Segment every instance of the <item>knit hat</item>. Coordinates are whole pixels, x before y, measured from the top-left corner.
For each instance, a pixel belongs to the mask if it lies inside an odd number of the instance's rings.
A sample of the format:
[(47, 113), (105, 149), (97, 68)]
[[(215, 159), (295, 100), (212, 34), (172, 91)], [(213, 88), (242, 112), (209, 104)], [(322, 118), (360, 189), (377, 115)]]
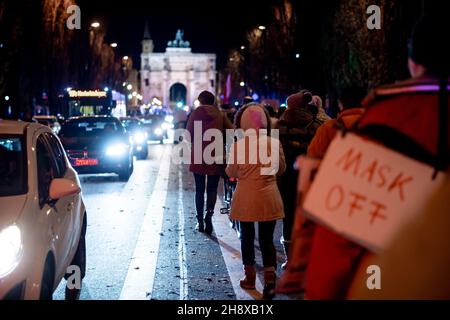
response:
[(312, 94), (307, 90), (303, 90), (298, 93), (292, 95), (288, 97), (287, 102), (288, 107), (289, 109), (294, 108), (306, 108), (306, 107), (312, 100)]
[(268, 121), (266, 113), (264, 109), (261, 105), (257, 104), (251, 104), (243, 113), (240, 121), (240, 125), (243, 130), (254, 129), (258, 130), (261, 129), (268, 129)]

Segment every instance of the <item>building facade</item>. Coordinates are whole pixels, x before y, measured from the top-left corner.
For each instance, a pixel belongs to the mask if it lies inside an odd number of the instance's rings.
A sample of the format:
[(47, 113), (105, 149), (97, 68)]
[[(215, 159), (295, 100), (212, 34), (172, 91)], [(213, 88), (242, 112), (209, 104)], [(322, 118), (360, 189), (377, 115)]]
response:
[(189, 42), (183, 40), (183, 32), (178, 30), (175, 41), (169, 41), (165, 53), (158, 53), (154, 52), (154, 45), (146, 26), (146, 29), (142, 43), (141, 66), (141, 89), (144, 103), (149, 104), (155, 97), (164, 103), (162, 105), (174, 108), (178, 104), (193, 106), (195, 101), (200, 93), (205, 90), (216, 93), (216, 54), (193, 53)]

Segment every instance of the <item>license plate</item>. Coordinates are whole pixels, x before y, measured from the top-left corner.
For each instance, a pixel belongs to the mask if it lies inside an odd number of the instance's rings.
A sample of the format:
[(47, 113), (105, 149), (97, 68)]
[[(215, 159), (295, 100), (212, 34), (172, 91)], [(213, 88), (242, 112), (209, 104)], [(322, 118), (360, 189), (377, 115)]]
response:
[(94, 166), (98, 165), (98, 159), (76, 159), (75, 164), (75, 166)]

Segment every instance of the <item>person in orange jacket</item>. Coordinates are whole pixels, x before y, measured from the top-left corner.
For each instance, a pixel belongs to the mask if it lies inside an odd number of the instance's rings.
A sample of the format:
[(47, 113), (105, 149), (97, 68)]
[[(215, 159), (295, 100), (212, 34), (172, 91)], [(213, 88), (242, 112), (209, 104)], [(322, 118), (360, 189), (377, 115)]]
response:
[[(417, 25), (411, 38), (409, 50), (409, 68), (413, 79), (374, 90), (364, 103), (366, 112), (357, 125), (360, 134), (419, 161), (443, 169), (449, 164), (450, 144), (450, 132), (448, 124), (450, 119), (448, 104), (448, 92), (446, 96), (447, 108), (440, 108), (439, 97), (447, 86), (440, 83), (447, 81), (450, 73), (450, 49), (444, 40), (450, 33), (449, 27), (442, 18), (424, 17)], [(345, 299), (352, 281), (358, 268), (363, 268), (362, 264), (370, 253), (362, 247), (325, 227), (316, 227), (306, 277), (306, 289), (305, 294), (307, 299)]]
[[(350, 86), (343, 89), (339, 98), (339, 104), (340, 112), (337, 119), (333, 119), (326, 122), (318, 128), (316, 133), (309, 146), (307, 152), (308, 157), (320, 159), (324, 158), (329, 146), (339, 130), (346, 130), (351, 129), (364, 113), (364, 109), (361, 107), (362, 102), (366, 95), (366, 90), (360, 87), (354, 86)], [(298, 261), (302, 265), (302, 269), (306, 270), (311, 250), (312, 241), (316, 226), (316, 223), (308, 219), (302, 219), (302, 221), (299, 235), (301, 240), (301, 252), (296, 252)], [(305, 284), (305, 280), (303, 277), (300, 281), (299, 287), (304, 288)]]

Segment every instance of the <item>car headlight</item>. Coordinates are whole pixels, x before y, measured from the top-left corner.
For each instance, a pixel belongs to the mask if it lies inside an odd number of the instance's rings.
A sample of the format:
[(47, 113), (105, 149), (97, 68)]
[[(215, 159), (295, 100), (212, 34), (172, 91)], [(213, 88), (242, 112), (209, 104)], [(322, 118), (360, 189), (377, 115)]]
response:
[(22, 251), (22, 244), (21, 233), (20, 228), (14, 225), (6, 228), (0, 231), (0, 278), (2, 278), (9, 274), (16, 268), (19, 263), (21, 257)]
[(140, 133), (136, 133), (133, 137), (134, 142), (138, 144), (143, 144), (146, 140), (146, 135), (144, 133), (138, 132)]
[(154, 133), (159, 136), (163, 134), (163, 130), (160, 128), (156, 128), (158, 129), (155, 129)]
[(120, 144), (115, 144), (108, 147), (106, 153), (109, 156), (120, 156), (125, 154), (127, 150), (127, 146), (124, 144), (118, 143)]

